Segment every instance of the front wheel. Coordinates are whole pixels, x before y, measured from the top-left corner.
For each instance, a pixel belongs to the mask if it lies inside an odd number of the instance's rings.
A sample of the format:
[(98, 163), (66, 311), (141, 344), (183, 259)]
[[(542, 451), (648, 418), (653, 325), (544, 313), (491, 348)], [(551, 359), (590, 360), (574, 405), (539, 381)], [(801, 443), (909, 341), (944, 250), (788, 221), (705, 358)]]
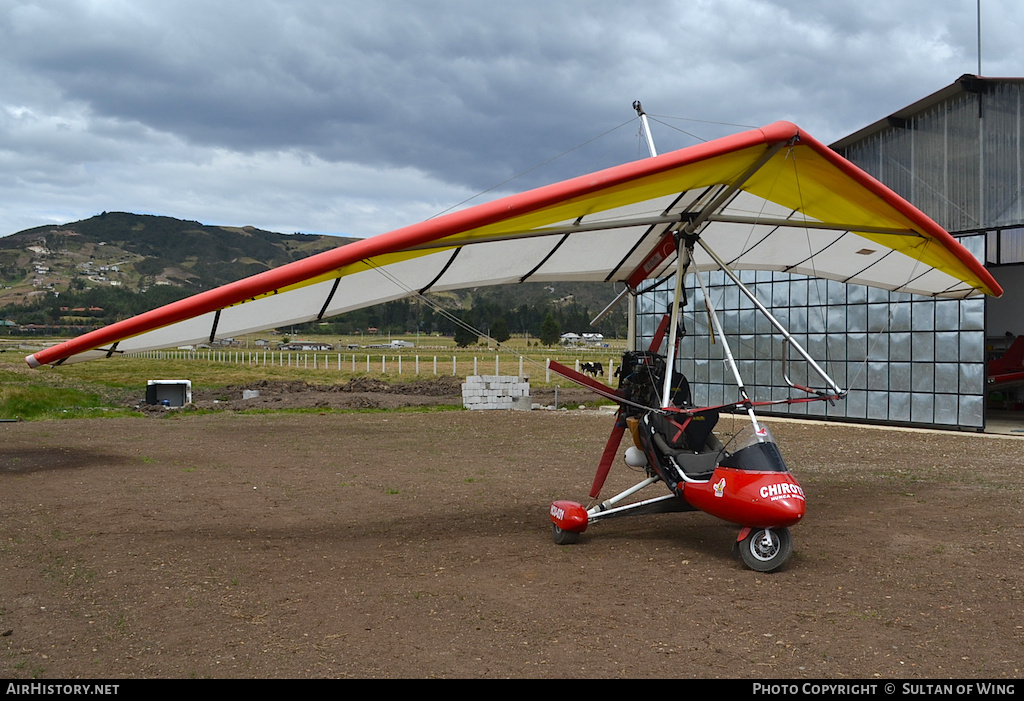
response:
[(739, 543), (740, 554), (745, 564), (751, 569), (761, 572), (771, 572), (782, 566), (788, 559), (792, 553), (793, 547), (790, 531), (786, 528), (767, 529), (761, 528), (752, 530), (745, 539)]
[(579, 540), (580, 536), (579, 532), (564, 530), (555, 524), (552, 524), (552, 531), (554, 543), (558, 545), (569, 545), (577, 543)]

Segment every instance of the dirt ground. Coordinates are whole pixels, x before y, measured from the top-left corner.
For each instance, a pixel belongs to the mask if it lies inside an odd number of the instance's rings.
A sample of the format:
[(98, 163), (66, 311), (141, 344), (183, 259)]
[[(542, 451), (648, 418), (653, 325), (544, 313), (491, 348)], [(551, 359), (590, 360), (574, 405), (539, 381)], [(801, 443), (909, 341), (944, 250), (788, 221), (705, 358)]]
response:
[[(215, 390), (195, 391), (193, 398), (196, 408), (214, 410), (277, 410), (311, 408), (356, 409), (389, 409), (443, 405), (462, 405), (461, 386), (463, 379), (452, 376), (442, 376), (435, 379), (391, 384), (376, 378), (358, 377), (341, 384), (314, 385), (304, 382), (262, 381), (244, 386), (232, 386)], [(565, 409), (595, 402), (594, 392), (574, 386), (566, 388), (535, 388), (531, 390), (532, 403), (540, 407)], [(143, 408), (156, 413), (164, 412), (161, 407)], [(244, 390), (256, 395), (245, 399)]]
[[(0, 423), (0, 678), (306, 678), (310, 677), (575, 678), (1020, 678), (1024, 660), (1024, 449), (1021, 438), (780, 421), (769, 422), (808, 498), (808, 516), (793, 532), (796, 553), (781, 571), (754, 573), (730, 554), (738, 528), (698, 512), (598, 522), (573, 546), (554, 545), (546, 512), (553, 499), (585, 500), (612, 420), (606, 412), (570, 410), (239, 414), (157, 410), (134, 418)], [(451, 387), (401, 395), (366, 387), (324, 391), (264, 386), (259, 401), (269, 406), (376, 407), (459, 402)], [(614, 467), (605, 496), (639, 479), (621, 462)], [(233, 392), (195, 398), (198, 405), (241, 406)], [(718, 426), (724, 434), (738, 428), (738, 420), (725, 416)]]

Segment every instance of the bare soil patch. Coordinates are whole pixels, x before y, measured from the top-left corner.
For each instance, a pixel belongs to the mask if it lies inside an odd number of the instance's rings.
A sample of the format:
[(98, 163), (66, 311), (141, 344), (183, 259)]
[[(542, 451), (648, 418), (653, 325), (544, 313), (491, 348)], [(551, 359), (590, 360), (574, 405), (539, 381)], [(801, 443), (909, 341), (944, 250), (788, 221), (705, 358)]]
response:
[[(443, 376), (439, 378), (392, 384), (376, 378), (356, 377), (344, 383), (319, 385), (300, 381), (262, 381), (241, 386), (231, 386), (215, 390), (203, 390), (195, 392), (193, 398), (196, 407), (202, 409), (225, 409), (229, 410), (319, 408), (348, 409), (391, 409), (416, 406), (462, 405), (462, 379), (454, 376)], [(593, 402), (595, 396), (592, 392), (574, 386), (557, 390), (550, 388), (532, 388), (533, 403), (561, 408), (575, 408), (587, 402)], [(245, 390), (256, 393), (254, 397), (244, 398)], [(150, 411), (163, 412), (161, 407), (153, 407)]]
[[(730, 555), (738, 528), (703, 514), (673, 514), (595, 523), (576, 546), (554, 546), (546, 511), (554, 498), (585, 500), (612, 419), (601, 411), (521, 412), (177, 413), (173, 416), (0, 424), (0, 678), (381, 677), (1019, 678), (1024, 657), (1024, 443), (1018, 438), (778, 421), (770, 422), (784, 454), (808, 496), (808, 516), (794, 531), (795, 555), (780, 572), (759, 575)], [(369, 391), (384, 407), (454, 396)], [(621, 462), (613, 469), (606, 495), (638, 479)], [(322, 390), (311, 405), (344, 399), (345, 390)]]

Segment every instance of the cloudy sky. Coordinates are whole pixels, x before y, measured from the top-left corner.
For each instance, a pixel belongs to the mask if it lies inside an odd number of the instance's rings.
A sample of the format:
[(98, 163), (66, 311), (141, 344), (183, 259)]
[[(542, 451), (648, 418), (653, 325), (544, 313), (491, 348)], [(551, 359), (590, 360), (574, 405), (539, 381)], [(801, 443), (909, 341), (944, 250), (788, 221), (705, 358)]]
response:
[[(791, 120), (828, 144), (947, 85), (978, 68), (977, 0), (644, 0), (518, 0), (508, 3), (417, 0), (170, 0), (4, 0), (0, 5), (0, 236), (35, 226), (80, 220), (105, 210), (160, 214), (212, 224), (251, 225), (270, 230), (368, 236), (420, 221), (476, 197), (476, 202), (642, 156), (632, 101), (639, 99), (652, 117), (655, 142), (662, 152), (781, 119)], [(995, 77), (1024, 76), (1024, 13), (1017, 0), (982, 0), (982, 74)]]

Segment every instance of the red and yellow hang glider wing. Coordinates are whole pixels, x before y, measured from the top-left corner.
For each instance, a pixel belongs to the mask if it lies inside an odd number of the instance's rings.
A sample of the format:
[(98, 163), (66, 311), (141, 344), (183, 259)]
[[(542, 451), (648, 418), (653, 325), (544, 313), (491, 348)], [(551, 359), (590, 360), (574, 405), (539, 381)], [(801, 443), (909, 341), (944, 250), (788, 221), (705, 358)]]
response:
[[(978, 294), (1001, 295), (1001, 289), (981, 263), (936, 223), (884, 186), (790, 123), (779, 123), (663, 155), (626, 164), (498, 200), (354, 243), (194, 296), (92, 332), (27, 357), (32, 367), (194, 343), (314, 320), (422, 292), (528, 281), (609, 281), (638, 286), (644, 279), (670, 274), (677, 262), (669, 233), (688, 227), (733, 268), (782, 271), (933, 296), (964, 298)], [(699, 270), (717, 267), (699, 247), (693, 263)]]

